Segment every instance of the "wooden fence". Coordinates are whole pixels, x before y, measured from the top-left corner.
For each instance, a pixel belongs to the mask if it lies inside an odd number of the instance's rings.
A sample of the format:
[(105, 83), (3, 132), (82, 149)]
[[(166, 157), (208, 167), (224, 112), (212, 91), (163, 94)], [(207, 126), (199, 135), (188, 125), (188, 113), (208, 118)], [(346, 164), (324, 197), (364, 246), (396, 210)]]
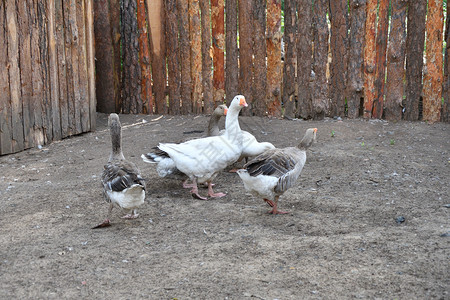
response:
[(95, 120), (96, 114), (94, 69), (93, 0), (0, 0), (0, 155), (17, 152), (27, 148), (48, 143), (48, 142), (95, 129)]
[[(243, 112), (247, 114), (319, 119), (327, 116), (355, 117), (437, 121), (449, 121), (448, 97), (449, 67), (446, 49), (443, 63), (443, 0), (332, 0), (273, 0), (269, 1), (253, 0), (95, 0), (97, 72), (98, 111), (107, 112), (162, 114), (210, 113), (217, 104), (230, 101), (237, 93), (245, 95), (251, 107)], [(448, 40), (447, 23), (444, 40)], [(123, 51), (120, 57), (120, 43)]]

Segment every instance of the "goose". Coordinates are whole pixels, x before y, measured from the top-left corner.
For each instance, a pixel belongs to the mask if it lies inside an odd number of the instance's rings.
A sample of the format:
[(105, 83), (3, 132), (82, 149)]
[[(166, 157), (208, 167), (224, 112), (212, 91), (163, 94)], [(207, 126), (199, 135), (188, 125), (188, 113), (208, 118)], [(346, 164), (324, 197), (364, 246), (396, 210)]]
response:
[[(186, 179), (186, 175), (181, 172), (177, 169), (175, 164), (171, 157), (164, 151), (160, 150), (157, 146), (150, 149), (153, 151), (146, 154), (142, 154), (141, 157), (145, 163), (157, 164), (157, 172), (160, 177), (165, 177), (169, 176), (177, 178), (183, 178), (184, 182), (183, 183), (183, 188), (193, 188), (192, 184), (188, 184), (189, 178)], [(218, 124), (222, 116), (226, 116), (228, 110), (227, 106), (222, 104), (217, 106), (210, 118), (207, 131), (207, 136), (217, 136), (220, 132)]]
[[(225, 121), (225, 132), (221, 135), (196, 139), (177, 144), (171, 143), (161, 143), (156, 147), (168, 156), (171, 160), (166, 159), (164, 163), (167, 166), (174, 167), (181, 172), (188, 176), (192, 183), (191, 185), (185, 185), (185, 187), (191, 187), (191, 193), (193, 197), (203, 200), (208, 199), (199, 195), (197, 183), (208, 183), (208, 197), (222, 197), (227, 194), (221, 193), (215, 193), (211, 182), (216, 176), (221, 171), (231, 164), (238, 160), (242, 152), (243, 146), (243, 139), (242, 132), (239, 126), (238, 118), (240, 110), (244, 107), (248, 106), (243, 95), (236, 95), (232, 101), (228, 109)], [(156, 153), (149, 153), (147, 156), (154, 157)], [(163, 163), (162, 160), (159, 164)]]
[(289, 147), (281, 149), (271, 149), (261, 154), (245, 164), (243, 169), (239, 169), (237, 173), (243, 182), (245, 189), (249, 191), (253, 194), (264, 199), (272, 208), (269, 214), (283, 214), (288, 213), (277, 209), (278, 200), (280, 196), (296, 183), (306, 161), (306, 150), (312, 145), (316, 138), (317, 128), (308, 128), (298, 147)]
[(111, 134), (112, 150), (107, 163), (104, 168), (101, 178), (102, 182), (104, 199), (109, 203), (109, 207), (107, 217), (105, 221), (93, 228), (98, 228), (110, 226), (110, 220), (113, 207), (117, 206), (129, 212), (129, 213), (122, 217), (126, 219), (133, 219), (139, 216), (136, 212), (136, 208), (144, 203), (146, 188), (145, 182), (138, 169), (134, 163), (126, 160), (122, 151), (121, 123), (117, 114), (113, 113), (109, 116), (108, 122)]

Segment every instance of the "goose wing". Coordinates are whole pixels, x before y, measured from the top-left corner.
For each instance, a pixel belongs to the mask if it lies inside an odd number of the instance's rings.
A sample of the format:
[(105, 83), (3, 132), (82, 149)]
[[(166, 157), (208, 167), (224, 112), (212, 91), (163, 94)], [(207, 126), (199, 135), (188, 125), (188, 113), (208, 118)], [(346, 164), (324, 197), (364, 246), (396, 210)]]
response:
[(119, 161), (110, 163), (104, 166), (104, 170), (102, 176), (102, 183), (105, 191), (109, 191), (120, 192), (136, 184), (141, 185), (145, 190), (145, 180), (141, 177), (137, 168), (133, 163), (125, 161)]

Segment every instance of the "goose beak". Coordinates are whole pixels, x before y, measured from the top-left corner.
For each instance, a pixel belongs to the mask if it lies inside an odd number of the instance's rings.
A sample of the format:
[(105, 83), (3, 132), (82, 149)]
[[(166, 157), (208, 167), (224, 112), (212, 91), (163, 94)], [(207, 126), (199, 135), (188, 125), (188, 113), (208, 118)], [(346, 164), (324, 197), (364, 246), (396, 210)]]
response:
[(318, 129), (316, 128), (313, 129), (315, 134), (316, 132), (317, 134)]
[(224, 114), (226, 117), (228, 110), (226, 107), (224, 110)]
[(247, 102), (246, 102), (244, 97), (242, 96), (240, 99), (240, 106), (248, 107), (246, 106), (248, 106)]

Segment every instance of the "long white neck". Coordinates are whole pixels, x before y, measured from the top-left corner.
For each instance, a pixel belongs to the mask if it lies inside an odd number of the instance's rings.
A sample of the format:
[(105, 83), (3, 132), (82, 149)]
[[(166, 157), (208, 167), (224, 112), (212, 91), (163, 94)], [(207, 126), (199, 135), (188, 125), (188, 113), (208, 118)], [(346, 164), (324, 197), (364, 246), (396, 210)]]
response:
[(230, 107), (227, 113), (225, 121), (225, 130), (226, 128), (225, 135), (229, 138), (235, 138), (240, 137), (241, 140), (242, 138), (242, 131), (241, 131), (238, 119), (239, 114), (240, 110), (240, 107)]

